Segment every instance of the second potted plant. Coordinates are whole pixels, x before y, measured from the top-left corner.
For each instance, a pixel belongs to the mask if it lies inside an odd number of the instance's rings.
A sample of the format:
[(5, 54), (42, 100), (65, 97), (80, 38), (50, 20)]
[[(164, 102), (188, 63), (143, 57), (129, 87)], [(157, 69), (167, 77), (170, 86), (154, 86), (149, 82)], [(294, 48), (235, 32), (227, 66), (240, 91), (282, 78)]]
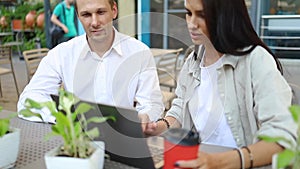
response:
[[(0, 161), (0, 167), (1, 169), (10, 168), (14, 166), (16, 162), (18, 156), (20, 141), (20, 129), (10, 127), (10, 119), (16, 116), (16, 114), (11, 114), (13, 115), (7, 118), (1, 119), (0, 120), (0, 154), (5, 156), (1, 156)], [(2, 109), (0, 106), (0, 111), (1, 113)]]
[[(47, 107), (50, 111), (52, 115), (56, 118), (56, 124), (52, 126), (52, 132), (46, 137), (48, 138), (52, 136), (58, 136), (62, 137), (64, 142), (62, 146), (56, 148), (45, 154), (45, 160), (47, 169), (68, 169), (66, 168), (75, 169), (77, 168), (80, 169), (84, 168), (89, 169), (99, 169), (103, 168), (104, 158), (104, 142), (93, 142), (92, 139), (98, 136), (99, 132), (97, 128), (94, 128), (90, 130), (87, 130), (87, 125), (90, 123), (100, 123), (105, 121), (109, 119), (115, 121), (115, 119), (113, 116), (105, 117), (93, 117), (87, 120), (83, 114), (87, 112), (94, 107), (86, 103), (79, 103), (76, 109), (72, 113), (72, 106), (77, 104), (80, 100), (72, 94), (63, 90), (59, 90), (59, 103), (58, 110), (56, 110), (56, 105), (54, 101), (40, 103), (30, 99), (27, 99), (25, 103), (27, 109), (21, 111), (20, 113), (26, 117), (32, 116), (36, 116), (42, 119), (40, 115), (32, 112), (30, 108), (40, 109)], [(78, 115), (81, 117), (77, 119)]]

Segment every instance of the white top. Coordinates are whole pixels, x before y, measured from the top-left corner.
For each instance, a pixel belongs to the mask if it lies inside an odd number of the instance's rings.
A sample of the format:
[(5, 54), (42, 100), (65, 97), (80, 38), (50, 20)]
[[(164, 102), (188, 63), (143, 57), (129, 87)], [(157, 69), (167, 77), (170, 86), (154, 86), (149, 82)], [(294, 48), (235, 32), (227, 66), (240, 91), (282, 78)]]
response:
[[(197, 87), (195, 92), (190, 101), (190, 105), (199, 105), (193, 107), (189, 105), (189, 110), (191, 113), (192, 118), (196, 128), (200, 135), (202, 142), (205, 143), (221, 145), (231, 147), (235, 147), (237, 146), (232, 134), (231, 130), (225, 118), (224, 107), (220, 97), (217, 85), (217, 80), (218, 76), (217, 72), (217, 68), (222, 65), (222, 57), (218, 61), (211, 65), (204, 68), (202, 61), (200, 65), (201, 71), (201, 84)], [(193, 102), (197, 102), (196, 104)]]
[[(47, 56), (41, 62), (35, 74), (20, 96), (18, 104), (18, 111), (25, 108), (23, 105), (26, 98), (30, 98), (39, 101), (46, 101), (51, 100), (50, 94), (57, 94), (60, 84), (63, 84), (64, 89), (73, 93), (82, 100), (119, 106), (127, 108), (133, 108), (134, 101), (137, 101), (136, 110), (140, 113), (147, 113), (152, 121), (159, 118), (164, 109), (155, 63), (151, 52), (147, 46), (141, 42), (131, 37), (120, 33), (115, 30), (115, 38), (112, 47), (100, 58), (96, 53), (92, 52), (87, 42), (85, 34), (74, 38), (67, 42), (61, 44), (49, 51)], [(50, 116), (48, 111), (39, 112), (43, 117), (44, 121), (53, 122), (54, 118)], [(39, 121), (34, 116), (31, 120)]]

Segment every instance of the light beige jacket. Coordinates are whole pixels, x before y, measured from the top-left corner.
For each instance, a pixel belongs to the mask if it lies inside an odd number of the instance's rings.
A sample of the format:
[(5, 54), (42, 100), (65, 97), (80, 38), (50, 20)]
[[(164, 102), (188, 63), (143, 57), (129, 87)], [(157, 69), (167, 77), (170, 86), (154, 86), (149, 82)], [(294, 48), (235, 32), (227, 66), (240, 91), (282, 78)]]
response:
[[(276, 136), (282, 136), (289, 140), (295, 145), (296, 133), (296, 126), (288, 109), (291, 103), (292, 94), (289, 85), (281, 74), (277, 69), (276, 64), (272, 56), (262, 47), (258, 45), (250, 54), (243, 56), (223, 55), (223, 65), (217, 69), (218, 75), (218, 88), (224, 107), (225, 116), (233, 134), (235, 141), (239, 147), (252, 144), (258, 141), (257, 136), (261, 135)], [(167, 112), (166, 116), (173, 116), (180, 122), (183, 128), (191, 129), (193, 124), (189, 110), (187, 106), (196, 87), (201, 84), (200, 77), (200, 70), (199, 66), (201, 58), (199, 56), (195, 62), (192, 52), (182, 69), (180, 73), (178, 84), (176, 91), (177, 98), (173, 101), (171, 109)], [(288, 147), (287, 144), (280, 142), (284, 147)]]

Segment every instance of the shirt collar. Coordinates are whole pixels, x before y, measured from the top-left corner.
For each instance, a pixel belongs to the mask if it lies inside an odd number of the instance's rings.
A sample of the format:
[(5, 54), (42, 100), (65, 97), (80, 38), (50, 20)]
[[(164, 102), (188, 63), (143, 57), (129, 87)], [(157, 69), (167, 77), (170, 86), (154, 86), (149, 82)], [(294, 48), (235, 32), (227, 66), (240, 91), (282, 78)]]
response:
[[(121, 42), (123, 41), (125, 36), (124, 36), (120, 33), (113, 27), (115, 34), (113, 43), (111, 47), (107, 52), (111, 52), (113, 50), (120, 56), (124, 55), (123, 54), (121, 46)], [(87, 34), (85, 37), (85, 42), (84, 47), (80, 55), (80, 58), (84, 59), (89, 56), (87, 54), (92, 52), (90, 47), (89, 47), (87, 39)]]
[[(200, 80), (199, 76), (200, 72), (199, 66), (202, 58), (204, 56), (205, 52), (205, 50), (201, 44), (199, 47), (199, 48), (197, 56), (194, 56), (194, 52), (192, 52), (193, 54), (191, 55), (193, 55), (190, 61), (191, 61), (191, 66), (189, 68), (189, 73), (192, 73), (194, 77)], [(218, 69), (225, 66), (225, 65), (229, 65), (233, 67), (234, 68), (236, 68), (238, 61), (242, 56), (236, 56), (228, 54), (224, 54), (222, 60), (222, 64), (221, 66), (216, 69)]]

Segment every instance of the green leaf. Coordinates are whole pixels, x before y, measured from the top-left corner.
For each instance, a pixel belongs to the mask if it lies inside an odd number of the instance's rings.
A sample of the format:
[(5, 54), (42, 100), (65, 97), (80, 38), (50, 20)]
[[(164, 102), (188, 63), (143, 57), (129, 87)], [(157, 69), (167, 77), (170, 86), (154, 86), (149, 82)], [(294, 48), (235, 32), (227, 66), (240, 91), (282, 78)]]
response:
[(34, 113), (30, 110), (28, 109), (24, 109), (18, 112), (25, 117), (30, 117), (34, 116), (40, 118), (42, 120), (43, 120), (42, 116), (38, 113)]
[(91, 110), (92, 109), (94, 109), (94, 107), (87, 103), (80, 103), (77, 107), (73, 115), (72, 116), (73, 120), (75, 120), (78, 115), (81, 114), (85, 113)]
[(283, 168), (291, 164), (291, 162), (295, 156), (295, 152), (294, 152), (291, 150), (285, 149), (287, 150), (285, 150), (282, 152), (278, 154), (277, 163), (278, 168)]
[(51, 113), (57, 112), (56, 111), (56, 103), (54, 101), (38, 102), (29, 98), (28, 97), (25, 101), (25, 106), (27, 109), (36, 108), (34, 109), (39, 109), (39, 110), (45, 107), (47, 107)]
[(55, 132), (60, 135), (66, 140), (68, 140), (70, 137), (70, 123), (67, 118), (63, 113), (59, 112), (60, 113), (56, 113), (56, 123), (53, 127), (52, 130), (55, 129)]
[(259, 137), (258, 135), (258, 138), (267, 142), (276, 142), (283, 141), (291, 145), (290, 141), (287, 139), (283, 137), (272, 137), (264, 135), (260, 135)]
[(300, 110), (300, 106), (298, 105), (293, 105), (289, 107), (289, 111), (290, 111), (295, 122), (298, 123), (299, 122)]
[(99, 136), (99, 132), (98, 127), (97, 129), (96, 127), (88, 131), (86, 131), (86, 135), (92, 140), (94, 138), (98, 137)]
[(9, 129), (9, 119), (0, 119), (0, 137), (4, 136), (8, 131)]
[(276, 142), (281, 141), (286, 139), (283, 137), (272, 137), (264, 135), (260, 136), (258, 138), (267, 142)]
[(41, 103), (41, 106), (46, 107), (48, 108), (51, 113), (53, 113), (57, 112), (56, 105), (57, 104), (53, 101), (47, 101), (49, 102), (45, 102)]
[(109, 116), (105, 117), (92, 117), (86, 121), (88, 122), (86, 123), (92, 123), (90, 122), (96, 123), (100, 123), (104, 122), (108, 120), (112, 120), (114, 123), (116, 120), (117, 119), (113, 116)]
[(82, 128), (80, 124), (81, 123), (76, 123), (74, 128), (75, 130), (75, 134), (77, 138), (78, 136), (79, 138), (80, 134), (82, 134), (83, 130), (82, 132)]
[(41, 104), (41, 103), (35, 101), (29, 98), (28, 97), (25, 101), (25, 107), (28, 108), (42, 109), (43, 107)]
[(52, 128), (52, 132), (49, 133), (45, 135), (44, 140), (47, 141), (52, 137), (57, 136), (61, 136), (56, 132), (54, 130), (56, 129), (53, 130)]

